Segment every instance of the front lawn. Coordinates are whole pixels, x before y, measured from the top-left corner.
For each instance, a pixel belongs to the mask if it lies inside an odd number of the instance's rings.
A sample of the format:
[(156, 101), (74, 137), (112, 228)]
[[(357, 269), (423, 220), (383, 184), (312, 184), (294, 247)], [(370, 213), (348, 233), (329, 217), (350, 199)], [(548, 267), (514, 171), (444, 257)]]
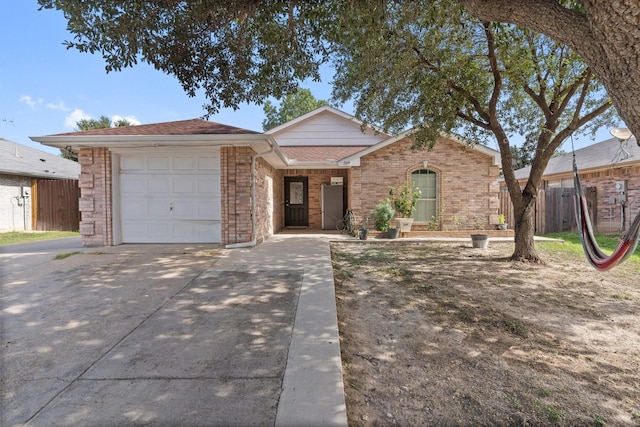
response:
[(6, 245), (11, 244), (53, 239), (73, 237), (79, 236), (79, 232), (57, 231), (51, 231), (49, 232), (4, 232), (0, 233), (0, 245)]

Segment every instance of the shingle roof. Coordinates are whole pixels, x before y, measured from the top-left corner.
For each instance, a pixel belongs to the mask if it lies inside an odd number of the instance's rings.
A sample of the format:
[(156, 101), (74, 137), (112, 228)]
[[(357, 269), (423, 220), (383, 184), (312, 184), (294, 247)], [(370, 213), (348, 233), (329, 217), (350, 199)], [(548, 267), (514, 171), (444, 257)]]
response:
[(368, 147), (369, 146), (282, 146), (281, 149), (289, 159), (294, 159), (300, 162), (324, 162), (328, 160), (336, 161), (354, 154)]
[[(575, 151), (576, 159), (576, 163), (579, 170), (595, 169), (616, 166), (640, 162), (640, 147), (637, 143), (635, 137), (621, 143), (617, 138), (612, 138), (583, 148)], [(545, 171), (544, 176), (560, 174), (571, 173), (573, 169), (573, 153), (568, 153), (561, 156), (555, 157), (550, 160)], [(527, 167), (515, 171), (516, 179), (524, 179), (528, 178), (531, 167)]]
[(0, 173), (12, 175), (46, 178), (65, 179), (78, 179), (80, 172), (80, 165), (76, 162), (62, 158), (37, 149), (19, 144), (0, 138)]
[(96, 129), (78, 132), (71, 132), (56, 134), (51, 136), (123, 136), (148, 135), (189, 135), (212, 134), (259, 134), (259, 132), (249, 130), (200, 119), (185, 120), (148, 124), (117, 127)]

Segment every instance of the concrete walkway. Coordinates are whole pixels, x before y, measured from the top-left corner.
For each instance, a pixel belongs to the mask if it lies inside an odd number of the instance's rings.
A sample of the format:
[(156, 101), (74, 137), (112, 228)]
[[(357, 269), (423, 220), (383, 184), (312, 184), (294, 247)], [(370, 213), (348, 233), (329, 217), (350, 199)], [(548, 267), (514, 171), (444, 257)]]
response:
[(329, 241), (347, 237), (339, 235), (309, 234), (302, 235), (294, 234), (279, 234), (251, 249), (235, 249), (215, 265), (215, 269), (235, 269), (243, 271), (277, 270), (302, 272), (303, 276), (293, 332), (276, 419), (276, 426), (320, 426), (325, 425), (346, 426), (347, 422), (342, 379), (342, 373), (335, 300), (335, 293)]
[(0, 320), (2, 328), (0, 426), (154, 425), (218, 426), (347, 426), (329, 241), (343, 236), (281, 234), (251, 249), (224, 250), (216, 245), (126, 245), (88, 250), (61, 260), (46, 259), (46, 251), (39, 251), (37, 264), (23, 263), (25, 252), (5, 247), (1, 257), (6, 266), (20, 260), (20, 268), (4, 272), (0, 300)]

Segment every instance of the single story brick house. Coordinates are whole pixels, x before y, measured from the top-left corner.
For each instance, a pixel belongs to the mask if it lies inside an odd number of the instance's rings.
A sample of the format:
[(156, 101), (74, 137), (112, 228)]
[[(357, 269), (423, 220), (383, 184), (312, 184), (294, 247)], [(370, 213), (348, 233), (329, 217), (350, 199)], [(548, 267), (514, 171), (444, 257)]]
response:
[[(74, 218), (65, 218), (75, 214), (75, 227), (77, 231), (77, 182), (80, 172), (80, 167), (76, 162), (30, 147), (0, 138), (0, 231), (60, 230), (57, 223), (64, 219), (65, 224)], [(65, 200), (61, 200), (59, 192), (67, 187), (72, 189), (76, 187), (72, 202), (65, 206)], [(38, 200), (42, 202), (43, 206), (38, 206)], [(56, 205), (58, 201), (63, 204)], [(43, 200), (51, 203), (44, 203)]]
[(198, 119), (67, 133), (31, 138), (44, 144), (78, 151), (81, 168), (80, 185), (81, 234), (85, 246), (117, 245), (123, 243), (219, 243), (233, 247), (252, 245), (287, 227), (333, 230), (346, 209), (352, 209), (359, 221), (368, 216), (378, 201), (388, 196), (388, 189), (412, 178), (423, 188), (422, 212), (415, 218), (414, 229), (438, 228), (442, 230), (488, 228), (497, 217), (500, 161), (499, 152), (480, 145), (471, 146), (454, 137), (443, 136), (432, 151), (411, 151), (410, 131), (395, 136), (383, 133), (334, 108), (325, 106), (264, 133), (234, 127)]
[[(596, 232), (605, 233), (618, 232), (623, 229), (627, 229), (630, 223), (640, 210), (640, 146), (635, 138), (624, 140), (612, 138), (574, 151), (583, 189), (587, 190), (588, 195), (594, 204), (590, 207), (592, 224)], [(551, 158), (543, 174), (541, 189), (564, 188), (569, 196), (573, 191), (573, 152)], [(526, 183), (530, 172), (530, 166), (515, 171), (516, 177), (523, 187)], [(568, 209), (573, 221), (573, 206), (571, 202)]]

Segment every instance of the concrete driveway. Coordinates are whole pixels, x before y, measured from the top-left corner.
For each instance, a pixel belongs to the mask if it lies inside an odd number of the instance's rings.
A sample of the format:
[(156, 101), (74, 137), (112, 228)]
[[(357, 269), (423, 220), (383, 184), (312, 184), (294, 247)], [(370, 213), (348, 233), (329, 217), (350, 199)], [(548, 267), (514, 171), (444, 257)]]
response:
[[(3, 250), (3, 281), (0, 311), (2, 330), (2, 392), (0, 425), (5, 426), (99, 425), (224, 426), (346, 425), (330, 259), (327, 236), (277, 236), (254, 248), (229, 251), (212, 245), (133, 245), (85, 250), (61, 260), (42, 258), (30, 267), (19, 253)], [(12, 258), (23, 259), (22, 267), (8, 270)]]

